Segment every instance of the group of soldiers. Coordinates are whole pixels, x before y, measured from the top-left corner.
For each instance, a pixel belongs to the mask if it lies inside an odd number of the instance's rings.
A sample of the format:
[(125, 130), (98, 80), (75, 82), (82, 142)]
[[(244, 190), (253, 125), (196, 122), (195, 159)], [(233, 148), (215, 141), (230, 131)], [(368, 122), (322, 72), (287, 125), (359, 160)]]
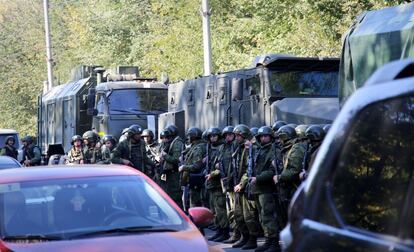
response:
[[(118, 142), (112, 135), (105, 135), (101, 140), (95, 131), (88, 131), (81, 135), (72, 136), (72, 147), (65, 159), (65, 164), (121, 164), (134, 167), (153, 179), (184, 211), (188, 211), (189, 207), (206, 206), (214, 213), (215, 219), (212, 227), (216, 232), (209, 240), (233, 244), (233, 248), (252, 249), (259, 251), (279, 251), (279, 232), (287, 223), (287, 209), (294, 192), (306, 177), (310, 166), (330, 125), (302, 125), (288, 124), (282, 121), (277, 121), (271, 126), (265, 126), (258, 128), (250, 128), (246, 125), (228, 126), (221, 130), (215, 127), (203, 131), (195, 127), (190, 128), (185, 132), (186, 139), (181, 139), (177, 126), (169, 125), (160, 132), (160, 142), (155, 141), (154, 133), (148, 129), (143, 130), (139, 125), (132, 125), (124, 130)], [(33, 139), (24, 139), (31, 155), (23, 162), (40, 162), (40, 154), (32, 144)], [(262, 235), (266, 238), (264, 244), (257, 248), (257, 238)], [(234, 231), (230, 237), (230, 230)]]
[[(23, 156), (21, 162), (22, 165), (27, 166), (35, 166), (41, 164), (41, 152), (39, 147), (35, 145), (33, 136), (26, 136), (21, 140), (23, 145), (22, 148)], [(5, 138), (4, 147), (0, 149), (0, 156), (8, 156), (18, 160), (18, 151), (15, 146), (16, 140), (14, 136), (9, 136)]]

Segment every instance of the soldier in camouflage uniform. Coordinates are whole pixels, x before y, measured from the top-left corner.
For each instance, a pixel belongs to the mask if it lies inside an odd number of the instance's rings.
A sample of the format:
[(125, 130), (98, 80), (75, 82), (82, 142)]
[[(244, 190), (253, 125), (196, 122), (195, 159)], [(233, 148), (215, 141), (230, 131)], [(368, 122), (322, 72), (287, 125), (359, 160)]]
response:
[(254, 167), (252, 176), (250, 180), (250, 193), (254, 195), (255, 202), (259, 213), (259, 218), (261, 226), (264, 232), (265, 242), (262, 246), (258, 247), (255, 251), (279, 251), (280, 249), (278, 239), (280, 230), (277, 223), (276, 206), (273, 195), (275, 188), (273, 181), (273, 177), (275, 173), (272, 164), (274, 157), (274, 153), (272, 143), (273, 136), (274, 134), (271, 128), (267, 126), (259, 128), (257, 136), (260, 147), (255, 150), (253, 162), (253, 167)]
[(155, 163), (157, 162), (156, 157), (160, 155), (159, 150), (160, 146), (157, 141), (155, 141), (154, 137), (154, 133), (149, 129), (145, 129), (142, 134), (141, 136), (144, 140), (146, 145), (146, 152), (149, 158)]
[(281, 144), (282, 150), (281, 152), (283, 160), (283, 169), (281, 173), (273, 177), (275, 184), (279, 184), (279, 195), (280, 199), (284, 204), (283, 209), (284, 213), (281, 216), (284, 214), (284, 219), (282, 224), (282, 228), (286, 225), (287, 221), (287, 212), (288, 206), (293, 195), (300, 183), (299, 175), (302, 169), (302, 164), (306, 150), (306, 146), (301, 142), (296, 140), (297, 135), (295, 129), (287, 125), (282, 127), (277, 131), (277, 135), (279, 138)]
[(15, 142), (15, 138), (12, 136), (7, 136), (5, 140), (5, 145), (0, 151), (0, 156), (8, 156), (13, 158), (16, 159), (18, 158), (18, 152), (16, 148), (14, 146)]
[(128, 139), (121, 142), (118, 145), (113, 151), (111, 155), (111, 162), (117, 164), (121, 164), (133, 167), (138, 170), (146, 174), (147, 176), (152, 177), (153, 175), (153, 169), (155, 165), (146, 155), (145, 142), (141, 139), (142, 129), (139, 125), (131, 125), (129, 128), (130, 136)]
[(254, 200), (248, 199), (246, 189), (248, 182), (247, 171), (249, 152), (247, 147), (252, 148), (252, 144), (246, 140), (251, 139), (251, 134), (250, 130), (246, 125), (240, 124), (235, 127), (233, 132), (236, 137), (237, 148), (233, 156), (236, 168), (235, 170), (236, 174), (234, 181), (235, 185), (234, 189), (235, 197), (235, 202), (234, 217), (240, 232), (243, 234), (240, 240), (233, 244), (232, 248), (252, 249), (257, 247), (257, 236), (259, 235), (260, 227), (258, 221), (258, 216), (256, 206)]
[(227, 215), (226, 204), (226, 196), (222, 188), (221, 179), (224, 174), (223, 168), (220, 166), (220, 162), (218, 160), (220, 153), (220, 149), (222, 148), (221, 133), (220, 129), (213, 127), (208, 129), (207, 134), (210, 144), (210, 149), (208, 167), (209, 172), (207, 172), (206, 179), (206, 188), (209, 194), (210, 202), (210, 206), (215, 215), (215, 219), (214, 221), (217, 228), (216, 234), (209, 238), (209, 240), (219, 242), (226, 240), (230, 237), (229, 234), (229, 223)]
[(309, 142), (309, 145), (307, 149), (308, 150), (306, 154), (303, 163), (304, 161), (303, 169), (299, 176), (301, 181), (305, 180), (309, 172), (309, 169), (312, 165), (315, 159), (316, 155), (319, 150), (319, 148), (325, 135), (325, 131), (324, 130), (321, 126), (317, 125), (312, 125), (306, 130), (305, 134)]
[(41, 161), (41, 153), (40, 148), (33, 143), (33, 137), (29, 136), (27, 136), (22, 139), (23, 147), (23, 158), (22, 162), (24, 166), (33, 166), (40, 165)]
[(101, 149), (96, 146), (96, 145), (98, 141), (99, 137), (96, 132), (90, 131), (86, 131), (83, 135), (84, 145), (83, 149), (84, 161), (85, 164), (95, 164), (101, 161), (102, 158)]
[(84, 164), (84, 158), (82, 146), (82, 137), (79, 135), (74, 135), (71, 140), (72, 147), (69, 151), (67, 155), (67, 158), (65, 164)]
[(179, 163), (181, 154), (185, 147), (180, 137), (174, 136), (172, 132), (167, 128), (160, 133), (160, 137), (162, 142), (160, 146), (160, 155), (159, 164), (161, 168), (160, 181), (161, 186), (171, 198), (175, 201), (178, 206), (183, 207), (183, 204), (181, 196), (180, 175), (178, 172)]
[(101, 147), (102, 159), (99, 163), (102, 164), (111, 164), (111, 154), (116, 146), (117, 143), (115, 138), (111, 135), (105, 135), (102, 139), (103, 146)]
[[(202, 188), (204, 185), (204, 174), (202, 173), (203, 167), (203, 158), (205, 157), (206, 153), (205, 143), (203, 143), (202, 139), (202, 132), (199, 128), (193, 127), (187, 130), (187, 140), (189, 138), (190, 146), (186, 152), (184, 160), (184, 164), (179, 167), (179, 171), (181, 174), (181, 182), (182, 186), (189, 186), (189, 195), (190, 207), (202, 206), (202, 195), (201, 197)], [(183, 204), (187, 204), (184, 201)]]

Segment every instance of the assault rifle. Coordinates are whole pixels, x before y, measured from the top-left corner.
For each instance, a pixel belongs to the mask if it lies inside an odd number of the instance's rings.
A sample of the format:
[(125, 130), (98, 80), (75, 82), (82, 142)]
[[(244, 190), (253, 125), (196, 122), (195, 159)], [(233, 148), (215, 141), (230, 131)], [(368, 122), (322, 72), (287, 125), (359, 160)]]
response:
[(248, 161), (247, 174), (248, 178), (247, 191), (247, 197), (250, 201), (251, 199), (251, 182), (253, 174), (253, 167), (254, 163), (253, 156), (253, 145), (252, 143), (249, 147), (249, 156)]
[(228, 179), (224, 171), (224, 167), (223, 162), (221, 159), (218, 164), (219, 164), (220, 175), (221, 179), (220, 178), (222, 190), (225, 195), (226, 201), (226, 205), (229, 211), (231, 208), (230, 199), (228, 194), (227, 191), (228, 183)]
[[(188, 213), (189, 205), (189, 186), (188, 181), (184, 181), (183, 183), (183, 175), (184, 171), (180, 174), (179, 183), (181, 185), (181, 189), (183, 192), (182, 197), (183, 209), (185, 213)], [(179, 166), (184, 165), (185, 163), (185, 146), (183, 142), (183, 145), (180, 157), (180, 161)]]
[[(237, 156), (240, 146), (238, 146), (235, 151), (236, 152), (232, 153), (232, 172), (233, 182), (234, 186), (238, 185), (238, 175), (237, 164), (236, 160)], [(235, 200), (235, 205), (237, 205), (239, 200), (239, 193), (234, 192)]]

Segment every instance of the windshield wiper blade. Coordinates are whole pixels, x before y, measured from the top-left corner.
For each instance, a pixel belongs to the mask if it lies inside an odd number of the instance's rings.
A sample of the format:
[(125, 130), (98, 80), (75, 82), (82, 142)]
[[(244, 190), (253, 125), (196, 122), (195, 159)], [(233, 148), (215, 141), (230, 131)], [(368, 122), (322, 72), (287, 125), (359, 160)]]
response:
[(11, 241), (20, 240), (46, 240), (50, 241), (57, 240), (61, 240), (64, 239), (60, 236), (52, 235), (31, 234), (26, 234), (28, 235), (20, 235), (4, 236), (3, 235), (2, 240), (7, 240)]
[(107, 234), (122, 233), (140, 233), (161, 232), (177, 232), (177, 230), (173, 229), (163, 228), (159, 228), (152, 226), (135, 226), (131, 227), (120, 227), (109, 229), (92, 231), (79, 234), (71, 236), (70, 239), (87, 237), (90, 236), (103, 235)]

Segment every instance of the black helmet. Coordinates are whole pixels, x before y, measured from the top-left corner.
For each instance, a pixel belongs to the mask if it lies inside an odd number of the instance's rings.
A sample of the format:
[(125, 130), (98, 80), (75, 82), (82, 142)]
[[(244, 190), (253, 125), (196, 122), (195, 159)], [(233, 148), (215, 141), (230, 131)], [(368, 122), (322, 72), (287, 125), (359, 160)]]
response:
[(131, 135), (140, 134), (142, 134), (142, 130), (141, 126), (137, 124), (134, 124), (130, 126), (129, 129)]
[(82, 141), (82, 136), (78, 135), (74, 135), (73, 137), (72, 135), (71, 142), (72, 146), (73, 145), (75, 141), (79, 140)]
[(186, 137), (191, 141), (197, 139), (201, 139), (202, 137), (203, 132), (198, 128), (196, 127), (192, 127), (190, 128), (189, 128), (186, 134)]
[(203, 131), (202, 135), (202, 139), (205, 141), (209, 141), (208, 132), (208, 130), (204, 130), (206, 131)]
[(207, 132), (207, 136), (209, 137), (213, 135), (221, 136), (221, 130), (219, 128), (215, 127), (212, 127), (208, 129)]
[(124, 128), (122, 131), (121, 135), (125, 135), (124, 134), (129, 132), (130, 128), (129, 130), (129, 126), (128, 128)]
[(288, 125), (286, 125), (279, 128), (279, 130), (277, 132), (277, 136), (278, 136), (280, 140), (284, 141), (288, 141), (297, 137), (296, 133), (295, 128), (292, 127)]
[(5, 139), (5, 142), (6, 146), (9, 140), (13, 140), (15, 144), (16, 141), (14, 137), (15, 136), (7, 136)]
[(294, 123), (290, 123), (288, 124), (287, 125), (295, 129), (298, 125)]
[(226, 136), (224, 135), (228, 133), (233, 133), (234, 127), (232, 126), (226, 126), (222, 131), (222, 136)]
[(295, 127), (295, 129), (296, 133), (298, 137), (302, 138), (306, 137), (305, 133), (308, 127), (308, 125), (302, 124)]
[(322, 141), (325, 135), (325, 131), (324, 130), (321, 126), (317, 125), (311, 125), (306, 131), (306, 137), (312, 141)]
[(22, 142), (27, 142), (29, 144), (33, 143), (33, 137), (28, 135), (29, 136), (25, 136), (22, 140)]
[(257, 136), (259, 137), (263, 135), (268, 135), (272, 137), (272, 138), (274, 137), (274, 133), (271, 127), (267, 126), (263, 126), (258, 129)]
[(113, 135), (106, 135), (102, 138), (102, 142), (104, 145), (107, 141), (111, 141), (113, 145), (115, 145), (117, 141), (116, 140)]
[(234, 128), (233, 133), (236, 134), (241, 135), (243, 138), (248, 139), (251, 137), (251, 133), (249, 128), (247, 128), (249, 127), (243, 124), (240, 124), (238, 125)]
[(178, 129), (175, 125), (171, 124), (167, 126), (166, 129), (168, 129), (171, 133), (173, 137), (174, 135), (174, 137), (178, 135)]
[(252, 136), (256, 136), (258, 132), (259, 128), (257, 127), (254, 127), (250, 128), (250, 131)]
[(149, 137), (154, 138), (154, 133), (149, 129), (145, 129), (142, 133), (142, 137), (151, 136)]
[(276, 132), (278, 131), (280, 127), (287, 125), (288, 124), (284, 121), (275, 121), (273, 125), (272, 124), (272, 129), (275, 133)]
[(331, 127), (331, 124), (327, 124), (323, 126), (323, 129), (325, 133), (326, 135), (327, 133)]
[(86, 140), (94, 142), (97, 142), (98, 140), (98, 135), (94, 132), (90, 130), (91, 131), (86, 131), (82, 136), (83, 139)]
[(172, 137), (172, 135), (171, 131), (166, 128), (164, 130), (160, 132), (160, 137), (161, 139), (169, 137)]

